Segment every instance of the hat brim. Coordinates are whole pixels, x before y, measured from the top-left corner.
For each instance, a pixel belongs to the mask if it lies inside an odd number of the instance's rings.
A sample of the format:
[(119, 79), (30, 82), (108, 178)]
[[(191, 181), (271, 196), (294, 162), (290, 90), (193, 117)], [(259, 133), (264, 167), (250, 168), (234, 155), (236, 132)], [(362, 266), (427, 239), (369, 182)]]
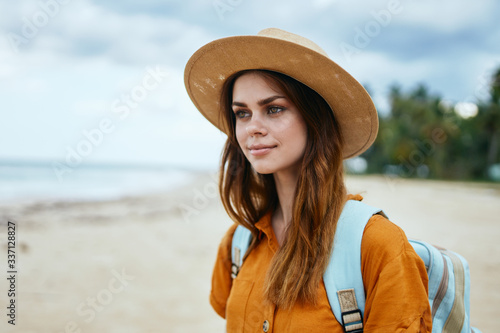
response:
[(187, 91), (196, 108), (214, 125), (222, 131), (227, 133), (224, 123), (219, 123), (221, 89), (226, 79), (233, 74), (243, 70), (256, 69), (261, 69), (279, 72), (294, 78), (317, 92), (325, 99), (332, 109), (341, 129), (345, 142), (343, 154), (344, 159), (356, 156), (364, 152), (375, 140), (378, 130), (378, 116), (372, 100), (362, 85), (341, 67), (327, 57), (313, 50), (295, 43), (276, 38), (260, 36), (238, 36), (219, 39), (207, 44), (194, 53), (186, 65), (184, 79)]

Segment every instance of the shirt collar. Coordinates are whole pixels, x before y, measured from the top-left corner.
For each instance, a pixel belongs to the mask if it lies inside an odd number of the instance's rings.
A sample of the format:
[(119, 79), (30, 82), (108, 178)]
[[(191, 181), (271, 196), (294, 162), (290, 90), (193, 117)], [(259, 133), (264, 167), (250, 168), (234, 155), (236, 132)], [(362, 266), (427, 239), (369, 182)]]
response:
[(278, 243), (273, 230), (271, 220), (272, 214), (272, 210), (270, 210), (266, 213), (265, 213), (257, 223), (255, 223), (255, 227), (259, 230), (259, 241), (260, 239), (261, 241), (264, 236), (268, 239), (268, 244), (271, 248), (273, 250), (276, 252), (279, 248)]

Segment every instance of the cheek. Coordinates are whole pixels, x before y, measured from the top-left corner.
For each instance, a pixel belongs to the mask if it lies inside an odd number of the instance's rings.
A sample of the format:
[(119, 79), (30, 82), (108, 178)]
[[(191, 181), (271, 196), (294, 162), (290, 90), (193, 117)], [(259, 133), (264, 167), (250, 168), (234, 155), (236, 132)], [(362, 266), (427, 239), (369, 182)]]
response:
[(288, 131), (288, 138), (292, 143), (293, 141), (293, 146), (297, 148), (298, 152), (304, 153), (303, 152), (305, 149), (307, 142), (307, 127), (305, 123), (302, 119), (301, 119), (294, 121), (290, 131)]
[(307, 143), (307, 130), (304, 126), (304, 128), (300, 128), (298, 132), (297, 133), (296, 138), (297, 142), (296, 143), (299, 148), (300, 146), (300, 154), (302, 155), (304, 154)]
[(240, 125), (239, 125), (237, 121), (235, 128), (235, 135), (238, 143), (240, 147), (245, 143), (246, 137), (246, 132), (244, 128)]

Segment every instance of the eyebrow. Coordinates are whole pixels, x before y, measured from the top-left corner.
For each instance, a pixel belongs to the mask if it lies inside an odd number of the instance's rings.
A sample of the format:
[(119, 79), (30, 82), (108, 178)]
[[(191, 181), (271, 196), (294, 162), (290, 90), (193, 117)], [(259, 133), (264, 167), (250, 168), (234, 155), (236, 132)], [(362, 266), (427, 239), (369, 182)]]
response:
[[(277, 99), (283, 98), (286, 99), (286, 97), (284, 96), (278, 95), (275, 95), (271, 96), (262, 100), (258, 101), (258, 105), (261, 106), (268, 104), (272, 102)], [(248, 107), (247, 106), (247, 104), (241, 102), (235, 101), (233, 101), (232, 106)]]

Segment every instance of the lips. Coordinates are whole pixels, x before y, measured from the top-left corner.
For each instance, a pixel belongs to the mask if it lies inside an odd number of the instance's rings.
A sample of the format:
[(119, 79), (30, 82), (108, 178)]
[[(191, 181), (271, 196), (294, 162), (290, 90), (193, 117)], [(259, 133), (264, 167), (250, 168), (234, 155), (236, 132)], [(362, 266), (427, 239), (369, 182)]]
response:
[(277, 146), (275, 145), (252, 145), (248, 147), (249, 150), (252, 155), (257, 156), (264, 155), (268, 153)]

